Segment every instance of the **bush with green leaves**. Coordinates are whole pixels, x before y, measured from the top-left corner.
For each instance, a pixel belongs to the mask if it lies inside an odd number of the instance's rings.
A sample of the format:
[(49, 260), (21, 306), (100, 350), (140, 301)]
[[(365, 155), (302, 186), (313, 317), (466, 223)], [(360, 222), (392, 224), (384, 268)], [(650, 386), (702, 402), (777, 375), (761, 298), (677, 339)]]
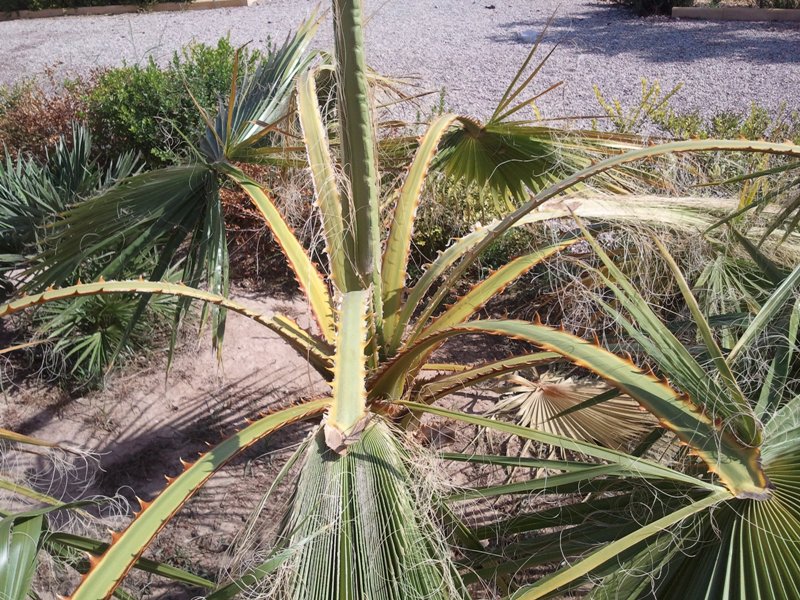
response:
[(741, 137), (749, 139), (764, 139), (776, 141), (800, 141), (800, 111), (791, 108), (784, 101), (775, 111), (752, 103), (745, 110), (737, 112), (732, 111), (719, 113), (705, 118), (697, 112), (678, 112), (671, 108), (655, 115), (653, 122), (661, 127), (665, 133), (673, 137), (683, 139), (734, 138)]
[(595, 95), (607, 119), (593, 122), (595, 128), (608, 124), (615, 132), (624, 133), (658, 135), (676, 139), (732, 139), (736, 138), (763, 139), (774, 141), (800, 141), (800, 111), (783, 102), (773, 110), (753, 102), (741, 110), (730, 110), (707, 115), (697, 111), (676, 110), (670, 104), (673, 97), (680, 92), (692, 93), (680, 83), (668, 91), (663, 90), (659, 81), (642, 78), (640, 98), (633, 101), (629, 99), (607, 98), (596, 85)]
[[(148, 5), (174, 0), (4, 0), (0, 5), (0, 11), (41, 10), (55, 8), (70, 8), (100, 6), (113, 5), (136, 5), (144, 7)], [(184, 0), (190, 2), (193, 0)]]
[(630, 8), (638, 14), (642, 16), (657, 14), (670, 15), (673, 7), (693, 6), (693, 0), (611, 0), (617, 4), (620, 4)]
[[(784, 375), (796, 372), (800, 266), (793, 269), (776, 285), (768, 301), (751, 313), (733, 348), (722, 347), (673, 258), (655, 242), (679, 288), (693, 330), (689, 345), (668, 329), (586, 227), (578, 239), (570, 228), (554, 243), (510, 260), (446, 305), (483, 252), (516, 227), (575, 212), (563, 195), (591, 178), (620, 167), (672, 153), (738, 151), (778, 154), (793, 160), (782, 169), (797, 174), (800, 145), (742, 140), (682, 141), (631, 150), (576, 169), (561, 160), (558, 174), (538, 168), (565, 148), (563, 133), (512, 122), (482, 124), (454, 114), (441, 115), (413, 142), (406, 176), (382, 196), (364, 49), (361, 2), (334, 0), (336, 97), (335, 121), (320, 105), (317, 82), (330, 74), (330, 64), (312, 65), (305, 53), (315, 26), (309, 24), (267, 59), (271, 66), (236, 84), (205, 132), (197, 163), (145, 173), (69, 212), (56, 228), (60, 245), (28, 283), (29, 294), (0, 307), (0, 316), (71, 298), (126, 293), (194, 299), (210, 305), (215, 342), (220, 343), (227, 310), (267, 327), (301, 354), (327, 385), (323, 394), (260, 415), (180, 469), (157, 497), (144, 501), (130, 524), (101, 548), (93, 546), (87, 572), (70, 599), (91, 600), (123, 594), (125, 578), (160, 531), (224, 465), (270, 435), (301, 420), (314, 420), (313, 430), (265, 490), (260, 507), (270, 505), (281, 482), (292, 492), (269, 550), (246, 545), (215, 582), (182, 571), (161, 569), (163, 575), (200, 587), (207, 600), (236, 597), (322, 600), (331, 598), (452, 599), (488, 594), (512, 600), (529, 600), (577, 591), (595, 598), (793, 598), (800, 572), (799, 395)], [(629, 452), (440, 405), (452, 393), (532, 367), (550, 368), (557, 364), (585, 370), (636, 402), (657, 426)], [(591, 273), (604, 287), (600, 300), (648, 357), (652, 372), (592, 342), (537, 322), (477, 317), (482, 307), (530, 269), (577, 246), (591, 248), (603, 265)], [(217, 193), (223, 180), (240, 187), (263, 215), (306, 296), (313, 325), (306, 330), (284, 315), (262, 315), (227, 297), (227, 255)], [(508, 214), (459, 238), (433, 259), (415, 283), (408, 281), (409, 255), (421, 191), (431, 169), (492, 192), (515, 206)], [(278, 129), (295, 103), (328, 259), (323, 271), (294, 234), (268, 192), (235, 166), (241, 161), (300, 161), (295, 145), (283, 144)], [(165, 237), (186, 251), (185, 284), (173, 284), (154, 274), (149, 281), (98, 281), (47, 290), (86, 256), (96, 257), (125, 237), (130, 255)], [(416, 447), (409, 434), (423, 421), (437, 418), (559, 449), (561, 456), (544, 458), (466, 451), (438, 453)], [(741, 361), (775, 322), (789, 333), (756, 394), (743, 384)], [(513, 479), (440, 487), (426, 484), (424, 469), (446, 473), (462, 464), (511, 468)], [(477, 364), (441, 364), (435, 354), (447, 341), (461, 341), (483, 350), (514, 341), (519, 353), (478, 359)], [(13, 536), (25, 514), (5, 517), (5, 541), (29, 572), (32, 539), (47, 540), (35, 527)], [(517, 77), (501, 100), (497, 114), (514, 113), (527, 83)], [(6, 595), (24, 599), (29, 587), (6, 575), (0, 582)], [(561, 502), (556, 505), (514, 503), (514, 498), (542, 493)], [(611, 399), (607, 389), (567, 409), (575, 412)], [(113, 258), (101, 270), (108, 277), (119, 275), (123, 262)], [(660, 215), (688, 218), (666, 200), (660, 203)], [(516, 507), (503, 515), (479, 509), (502, 504)], [(100, 239), (80, 243), (89, 230)]]
[[(639, 192), (708, 196), (713, 197), (738, 195), (742, 213), (734, 218), (741, 229), (751, 227), (750, 216), (762, 214), (765, 206), (780, 207), (772, 223), (783, 223), (782, 230), (788, 234), (796, 228), (798, 221), (786, 218), (796, 213), (800, 200), (792, 167), (795, 161), (785, 157), (768, 154), (714, 152), (696, 156), (669, 156), (644, 166), (637, 187)], [(604, 97), (596, 90), (599, 102), (608, 115), (611, 126), (618, 131), (645, 134), (655, 140), (680, 139), (752, 139), (796, 143), (800, 143), (800, 112), (783, 103), (773, 111), (753, 103), (744, 110), (726, 112), (705, 116), (698, 112), (678, 112), (669, 106), (669, 100), (681, 87), (676, 87), (664, 95), (658, 83), (643, 79), (641, 99), (631, 104)], [(769, 224), (758, 239), (760, 245), (773, 229)]]
[[(228, 93), (236, 50), (227, 38), (221, 38), (215, 46), (196, 43), (174, 53), (170, 63), (163, 67), (150, 58), (146, 64), (113, 68), (101, 73), (87, 97), (87, 116), (98, 139), (104, 140), (103, 151), (112, 154), (122, 151), (133, 150), (140, 152), (150, 164), (157, 165), (174, 162), (191, 151), (188, 141), (192, 143), (201, 135), (205, 127), (203, 118), (196, 108), (196, 103), (214, 114), (219, 99)], [(239, 54), (242, 71), (257, 68), (264, 58), (260, 50), (245, 50)]]

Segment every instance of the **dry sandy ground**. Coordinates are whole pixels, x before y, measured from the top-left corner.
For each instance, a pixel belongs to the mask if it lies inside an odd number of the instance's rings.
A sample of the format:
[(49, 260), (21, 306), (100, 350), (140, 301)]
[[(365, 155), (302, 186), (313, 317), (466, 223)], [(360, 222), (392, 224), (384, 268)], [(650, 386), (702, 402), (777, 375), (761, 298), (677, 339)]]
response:
[[(158, 465), (146, 464), (153, 456), (184, 449), (187, 436), (193, 436), (198, 450), (207, 442), (215, 442), (226, 431), (278, 403), (285, 403), (300, 397), (309, 397), (323, 390), (321, 379), (306, 363), (271, 332), (238, 315), (229, 318), (221, 366), (217, 361), (206, 335), (183, 344), (165, 383), (165, 352), (154, 351), (151, 357), (152, 366), (143, 371), (132, 367), (112, 377), (106, 389), (73, 399), (57, 396), (55, 404), (45, 397), (43, 406), (33, 402), (16, 402), (16, 396), (30, 394), (27, 389), (8, 395), (4, 419), (24, 433), (95, 450), (102, 455), (103, 465), (120, 479), (111, 484), (109, 474), (102, 477), (99, 491), (108, 492), (127, 483), (124, 474), (138, 468), (148, 472)], [(259, 298), (255, 295), (239, 295), (238, 299), (248, 306), (267, 314), (279, 311), (309, 325), (302, 303)], [(152, 480), (155, 487), (136, 488), (138, 493), (147, 495), (162, 487), (164, 473), (153, 473), (146, 481)]]

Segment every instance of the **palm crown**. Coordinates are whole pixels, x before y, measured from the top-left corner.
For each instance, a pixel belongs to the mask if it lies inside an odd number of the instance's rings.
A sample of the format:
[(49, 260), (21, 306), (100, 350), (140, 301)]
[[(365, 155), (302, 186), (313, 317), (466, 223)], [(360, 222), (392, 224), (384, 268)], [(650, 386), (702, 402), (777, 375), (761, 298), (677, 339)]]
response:
[[(592, 597), (647, 597), (652, 573), (660, 590), (678, 593), (685, 576), (697, 582), (697, 597), (789, 597), (800, 572), (797, 461), (800, 447), (794, 440), (800, 397), (785, 398), (771, 388), (754, 404), (741, 389), (735, 372), (738, 356), (785, 308), (800, 278), (800, 268), (787, 275), (729, 352), (722, 351), (679, 270), (664, 251), (693, 317), (711, 368), (701, 363), (670, 333), (586, 228), (582, 234), (603, 262), (601, 277), (616, 299), (606, 305), (670, 382), (642, 370), (628, 360), (562, 330), (518, 320), (474, 319), (480, 309), (515, 279), (578, 241), (570, 237), (511, 260), (447, 306), (453, 288), (484, 249), (512, 228), (535, 220), (535, 209), (572, 188), (629, 163), (668, 153), (699, 151), (753, 151), (800, 157), (800, 147), (789, 143), (711, 140), (679, 142), (630, 150), (631, 140), (610, 136), (590, 141), (613, 152), (603, 161), (569, 160), (571, 143), (555, 131), (507, 120), (529, 101), (514, 103), (531, 79), (513, 82), (488, 124), (448, 113), (437, 118), (417, 141), (402, 185), (382, 199), (359, 0), (334, 0), (336, 123), (320, 109), (313, 55), (305, 53), (316, 24), (309, 22), (254, 73), (234, 74), (229, 98), (211, 119), (194, 164), (138, 175), (66, 214), (53, 247), (31, 269), (30, 294), (0, 308), (0, 316), (53, 300), (97, 294), (170, 295), (211, 306), (215, 339), (221, 341), (226, 311), (236, 312), (275, 331), (330, 383), (327, 394), (263, 416), (188, 464), (153, 501), (143, 501), (134, 521), (101, 550), (91, 551), (91, 567), (71, 599), (109, 598), (166, 522), (226, 463), (269, 434), (298, 420), (321, 416), (321, 424), (292, 459), (302, 465), (273, 554), (225, 583), (206, 583), (209, 599), (229, 598), (245, 588), (290, 598), (467, 598), (471, 582), (483, 580), (508, 588), (508, 574), (528, 566), (581, 558), (532, 584), (507, 590), (510, 598), (538, 598), (585, 583), (587, 576), (601, 577)], [(435, 402), (456, 390), (560, 359), (587, 369), (646, 410), (713, 473), (701, 475), (620, 449), (611, 450), (589, 441), (443, 408)], [(425, 413), (555, 446), (582, 459), (548, 460), (450, 454), (444, 460), (546, 468), (558, 475), (442, 495), (421, 486), (403, 431), (415, 427)], [(223, 179), (242, 188), (262, 214), (306, 295), (316, 327), (306, 331), (287, 317), (259, 315), (228, 298), (228, 260), (218, 192)], [(516, 206), (508, 215), (451, 243), (412, 286), (407, 277), (415, 214), (430, 169), (489, 188)], [(328, 273), (315, 264), (264, 188), (242, 172), (238, 161), (299, 162), (297, 150), (275, 143), (285, 128), (294, 100), (324, 236)], [(539, 490), (592, 492), (558, 514), (542, 510), (474, 528), (459, 520), (454, 502)], [(164, 258), (147, 281), (101, 281), (45, 289), (66, 282), (75, 265), (122, 239), (128, 240), (125, 251), (107, 262), (102, 275), (111, 280), (130, 255), (158, 244)], [(435, 365), (431, 358), (445, 341), (468, 334), (484, 334), (524, 341), (534, 348), (520, 355), (473, 366)], [(634, 522), (626, 510), (646, 488), (665, 495), (643, 523)], [(172, 254), (189, 238), (183, 284), (160, 282)], [(484, 550), (484, 540), (515, 535), (502, 562)], [(684, 552), (699, 540), (708, 545), (710, 558), (693, 561)], [(590, 514), (609, 514), (608, 527), (599, 535)], [(554, 535), (541, 530), (561, 526), (557, 553), (553, 554)], [(773, 365), (778, 376), (792, 359), (791, 354)], [(796, 336), (799, 304), (794, 304), (791, 333)], [(457, 562), (450, 542), (460, 548)]]

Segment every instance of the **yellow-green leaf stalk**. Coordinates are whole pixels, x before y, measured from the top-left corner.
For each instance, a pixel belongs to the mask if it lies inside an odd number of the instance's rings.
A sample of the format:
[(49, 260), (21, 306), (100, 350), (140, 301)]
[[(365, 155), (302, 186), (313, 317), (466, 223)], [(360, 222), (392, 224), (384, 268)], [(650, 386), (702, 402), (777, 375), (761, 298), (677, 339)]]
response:
[(334, 359), (333, 400), (325, 426), (325, 437), (327, 445), (336, 452), (343, 453), (348, 445), (357, 439), (366, 424), (367, 417), (366, 400), (366, 348), (367, 342), (370, 294), (370, 290), (359, 290), (343, 294), (338, 323), (339, 327), (336, 336), (336, 353)]

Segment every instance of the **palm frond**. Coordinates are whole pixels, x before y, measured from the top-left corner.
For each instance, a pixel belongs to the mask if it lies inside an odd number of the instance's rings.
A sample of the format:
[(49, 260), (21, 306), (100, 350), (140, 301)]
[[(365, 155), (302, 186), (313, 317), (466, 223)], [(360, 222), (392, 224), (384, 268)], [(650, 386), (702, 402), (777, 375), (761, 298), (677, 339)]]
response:
[(274, 141), (282, 123), (286, 120), (297, 77), (304, 71), (316, 56), (308, 50), (319, 24), (319, 18), (313, 14), (293, 35), (289, 35), (281, 47), (269, 49), (264, 61), (257, 66), (254, 72), (245, 72), (239, 81), (238, 70), (238, 55), (235, 64), (230, 94), (226, 101), (221, 100), (214, 120), (207, 123), (207, 130), (198, 148), (209, 162), (230, 161), (269, 162), (273, 156), (282, 157), (283, 151)]
[(510, 416), (513, 421), (523, 426), (585, 441), (593, 441), (601, 445), (621, 449), (630, 447), (657, 424), (656, 420), (629, 397), (622, 394), (595, 405), (586, 407), (567, 414), (562, 414), (608, 391), (608, 387), (592, 382), (567, 379), (545, 373), (533, 382), (517, 375), (510, 379), (511, 389), (491, 410), (492, 414)]
[[(171, 235), (180, 235), (182, 239), (193, 236), (215, 184), (213, 174), (208, 168), (198, 165), (190, 165), (149, 172), (124, 180), (115, 187), (69, 209), (54, 227), (46, 250), (33, 259), (27, 273), (31, 279), (25, 287), (29, 290), (39, 290), (51, 285), (71, 284), (73, 276), (86, 261), (93, 260), (97, 266), (95, 276), (113, 277), (118, 275), (130, 260), (166, 241)], [(192, 245), (197, 246), (201, 241), (201, 236), (197, 234)]]
[[(501, 213), (514, 208), (520, 200), (524, 199), (529, 191), (537, 193), (565, 177), (589, 166), (596, 159), (640, 146), (641, 140), (609, 135), (607, 139), (595, 133), (571, 132), (549, 127), (524, 123), (502, 122), (482, 124), (468, 117), (458, 117), (459, 128), (445, 136), (433, 166), (456, 182), (462, 182), (486, 190), (496, 198), (495, 210)], [(618, 192), (629, 191), (632, 180), (627, 182), (621, 172), (599, 181), (598, 186)]]
[[(797, 504), (800, 497), (800, 483), (796, 475), (800, 459), (800, 445), (797, 441), (800, 398), (795, 398), (784, 406), (770, 421), (766, 428), (763, 449), (764, 468), (775, 487), (772, 496), (765, 501), (737, 500), (727, 502), (711, 513), (699, 514), (687, 525), (666, 532), (641, 548), (634, 556), (619, 564), (614, 574), (606, 577), (590, 597), (596, 599), (624, 598), (630, 600), (656, 597), (665, 599), (682, 598), (693, 600), (712, 597), (724, 600), (741, 600), (754, 597), (776, 600), (796, 596), (800, 566), (800, 511)], [(684, 585), (688, 580), (693, 582), (691, 586)]]
[(280, 597), (297, 600), (324, 600), (330, 598), (365, 598), (391, 600), (455, 599), (467, 597), (439, 532), (427, 512), (430, 498), (420, 497), (421, 488), (414, 484), (407, 455), (385, 423), (377, 420), (372, 422), (344, 456), (337, 455), (328, 448), (322, 431), (318, 430), (309, 448), (292, 503), (283, 526), (283, 543), (292, 548), (311, 536), (315, 537), (313, 544), (304, 544), (285, 564), (272, 589), (284, 590)]
[[(433, 166), (456, 182), (463, 182), (489, 192), (496, 200), (496, 208), (501, 212), (515, 208), (517, 203), (523, 200), (529, 190), (535, 194), (565, 176), (581, 170), (603, 155), (637, 148), (643, 146), (643, 141), (635, 136), (596, 132), (567, 131), (541, 125), (535, 101), (560, 86), (562, 81), (536, 92), (528, 91), (556, 49), (556, 44), (538, 63), (532, 64), (548, 29), (548, 21), (504, 93), (490, 119), (485, 123), (463, 116), (458, 118), (459, 127), (445, 136)], [(605, 179), (602, 184), (620, 193), (626, 189), (625, 176), (620, 171)], [(534, 118), (517, 118), (527, 108)]]

